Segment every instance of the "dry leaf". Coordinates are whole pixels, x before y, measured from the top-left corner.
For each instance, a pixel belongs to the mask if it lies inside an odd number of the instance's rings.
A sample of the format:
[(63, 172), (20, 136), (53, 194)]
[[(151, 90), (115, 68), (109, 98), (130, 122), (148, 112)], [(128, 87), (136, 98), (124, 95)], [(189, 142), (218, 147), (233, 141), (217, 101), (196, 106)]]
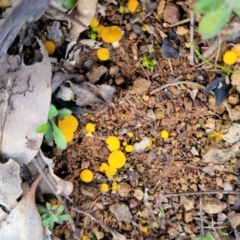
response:
[(228, 143), (233, 144), (239, 141), (240, 139), (240, 124), (236, 123), (233, 123), (233, 124), (230, 128), (227, 134), (222, 135), (223, 140), (224, 140)]
[(1, 117), (0, 116), (1, 128), (0, 133), (2, 137), (0, 141), (1, 152), (7, 159), (12, 158), (20, 164), (26, 164), (30, 162), (37, 153), (42, 142), (43, 135), (36, 133), (37, 126), (47, 122), (47, 118), (51, 97), (51, 74), (52, 76), (51, 66), (48, 55), (41, 41), (38, 40), (43, 57), (42, 61), (30, 66), (27, 66), (23, 63), (19, 65), (20, 60), (18, 56), (12, 57), (6, 56), (0, 67), (1, 76), (0, 77), (0, 88), (2, 89), (0, 95), (0, 102), (2, 103), (0, 107)]
[(157, 14), (158, 16), (162, 14), (165, 7), (166, 1), (167, 0), (160, 0), (157, 7)]
[(1, 178), (0, 179), (0, 196), (1, 194), (0, 200), (0, 204), (6, 208), (9, 212), (17, 203), (16, 199), (19, 197), (22, 192), (21, 185), (21, 180), (19, 175), (20, 169), (20, 168), (19, 164), (15, 161), (11, 159), (9, 161), (4, 164), (0, 164), (0, 174)]
[[(38, 168), (42, 168), (38, 170), (40, 172), (44, 171), (48, 177), (49, 182), (50, 182), (55, 189), (56, 193), (57, 194), (65, 196), (67, 196), (71, 193), (73, 189), (73, 185), (71, 182), (67, 181), (64, 180), (55, 175), (53, 171), (54, 163), (53, 165), (53, 160), (48, 158), (44, 156), (41, 150), (38, 152), (37, 159), (38, 165), (37, 163), (37, 166), (35, 162), (33, 162), (36, 166)], [(52, 193), (51, 189), (49, 189), (49, 187), (45, 182), (45, 187), (44, 192)], [(45, 171), (44, 170), (47, 165), (49, 173)], [(40, 187), (44, 187), (41, 184), (40, 182), (40, 186)], [(44, 182), (44, 178), (43, 180), (41, 182)], [(32, 168), (32, 167), (33, 166), (29, 167)]]
[(1, 222), (0, 235), (1, 239), (8, 240), (18, 239), (19, 240), (33, 239), (44, 240), (42, 221), (35, 204), (35, 191), (38, 184), (42, 176), (40, 175), (32, 185), (27, 195), (21, 199), (21, 200), (13, 209), (4, 221)]
[[(90, 22), (92, 19), (94, 17), (97, 5), (98, 0), (90, 0), (92, 1), (86, 0), (78, 0), (78, 3), (75, 16), (79, 21), (83, 23), (83, 25), (80, 25), (73, 23), (70, 33), (70, 36), (72, 40), (77, 40), (78, 37), (81, 32), (82, 32), (89, 26)], [(83, 26), (84, 25), (86, 26)]]

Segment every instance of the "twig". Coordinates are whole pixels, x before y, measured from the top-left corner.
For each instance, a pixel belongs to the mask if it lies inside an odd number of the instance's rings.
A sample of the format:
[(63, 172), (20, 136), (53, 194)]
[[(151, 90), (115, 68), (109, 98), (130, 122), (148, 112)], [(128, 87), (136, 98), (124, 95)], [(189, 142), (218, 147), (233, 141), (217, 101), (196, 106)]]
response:
[(203, 217), (203, 212), (202, 205), (203, 205), (202, 201), (202, 197), (200, 197), (200, 212), (201, 226), (201, 236), (203, 240), (204, 236), (204, 232)]
[(187, 84), (194, 85), (202, 89), (206, 89), (204, 88), (206, 87), (200, 84), (195, 82), (185, 81), (179, 81), (177, 82), (173, 82), (165, 84), (150, 92), (150, 95), (152, 95), (157, 92), (169, 87), (174, 86), (176, 86), (182, 84)]
[(193, 11), (190, 11), (190, 65), (194, 66), (194, 15)]
[(168, 64), (169, 62), (170, 69), (172, 73), (173, 74), (174, 74), (171, 62), (171, 61), (168, 57)]
[(162, 197), (168, 198), (173, 197), (184, 196), (199, 195), (216, 194), (220, 193), (225, 194), (239, 195), (240, 193), (240, 191), (228, 191), (218, 190), (214, 190), (216, 191), (211, 191), (195, 192), (189, 192), (175, 193), (162, 195)]
[(182, 20), (176, 23), (169, 25), (167, 24), (163, 26), (166, 28), (170, 28), (184, 24), (190, 22), (190, 18), (188, 18), (183, 20)]
[(232, 120), (230, 121), (234, 121), (234, 119), (232, 113), (232, 112), (226, 100), (224, 100), (223, 104), (226, 108), (227, 111), (229, 115), (229, 118)]
[(117, 232), (111, 228), (101, 221), (95, 218), (95, 217), (88, 213), (84, 211), (78, 209), (74, 207), (72, 207), (70, 208), (80, 214), (82, 214), (88, 217), (93, 221), (97, 223), (103, 228), (107, 231), (111, 233), (113, 236), (114, 237), (119, 237), (116, 239), (124, 239), (122, 240), (126, 239), (123, 235)]

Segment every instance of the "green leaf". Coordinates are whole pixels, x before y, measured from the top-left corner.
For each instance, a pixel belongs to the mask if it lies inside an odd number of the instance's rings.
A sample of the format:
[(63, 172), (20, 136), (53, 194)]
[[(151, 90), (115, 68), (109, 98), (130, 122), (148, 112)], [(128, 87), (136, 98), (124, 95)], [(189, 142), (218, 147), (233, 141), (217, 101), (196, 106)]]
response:
[(53, 137), (56, 144), (60, 149), (66, 149), (67, 145), (66, 140), (61, 130), (57, 127), (55, 123), (53, 121)]
[(49, 202), (46, 202), (46, 208), (49, 210), (51, 210), (51, 206)]
[(75, 5), (77, 2), (77, 0), (64, 0), (62, 6), (64, 7), (62, 8), (68, 9), (72, 9)]
[(42, 222), (43, 226), (47, 226), (50, 225), (51, 221), (52, 223), (52, 219), (50, 218), (46, 218), (48, 219), (44, 219)]
[(43, 220), (47, 218), (49, 218), (49, 213), (44, 213), (41, 217), (42, 221)]
[(70, 215), (66, 214), (62, 214), (64, 215), (60, 215), (59, 218), (61, 221), (66, 221), (70, 220)]
[(205, 236), (204, 239), (205, 240), (215, 240), (215, 239), (212, 234), (208, 232)]
[(49, 229), (52, 230), (54, 226), (54, 222), (51, 222), (48, 226)]
[(37, 133), (45, 133), (49, 128), (50, 127), (48, 123), (47, 123), (40, 125), (36, 130)]
[(57, 208), (57, 214), (59, 214), (63, 213), (64, 209), (64, 207), (65, 206), (61, 205)]
[(50, 104), (50, 106), (48, 114), (48, 118), (51, 119), (56, 116), (58, 115), (58, 111), (54, 105), (52, 104)]
[(58, 216), (54, 215), (52, 215), (51, 218), (53, 222), (59, 222)]
[(44, 134), (44, 136), (47, 142), (49, 142), (49, 143), (53, 141), (53, 133), (51, 127), (49, 127), (49, 128)]
[(55, 205), (50, 208), (53, 210), (53, 211), (57, 209), (58, 207), (58, 205)]
[(199, 13), (204, 13), (213, 12), (217, 9), (218, 9), (220, 5), (223, 5), (225, 0), (198, 0), (195, 4), (193, 10), (194, 8), (194, 12)]
[(47, 209), (45, 207), (41, 206), (37, 206), (37, 209), (40, 214), (47, 212)]
[(72, 114), (72, 111), (66, 108), (62, 108), (64, 109), (58, 110), (58, 116), (63, 117), (64, 117), (68, 116)]
[(235, 14), (240, 16), (240, 1), (238, 0), (236, 0), (236, 2), (234, 6), (234, 9), (233, 10)]
[(232, 11), (232, 6), (230, 3), (228, 6), (224, 7), (224, 5), (220, 6), (216, 11), (212, 12), (208, 12), (202, 19), (199, 24), (198, 30), (200, 35), (205, 38), (211, 38), (215, 36), (223, 27), (229, 19), (230, 16)]

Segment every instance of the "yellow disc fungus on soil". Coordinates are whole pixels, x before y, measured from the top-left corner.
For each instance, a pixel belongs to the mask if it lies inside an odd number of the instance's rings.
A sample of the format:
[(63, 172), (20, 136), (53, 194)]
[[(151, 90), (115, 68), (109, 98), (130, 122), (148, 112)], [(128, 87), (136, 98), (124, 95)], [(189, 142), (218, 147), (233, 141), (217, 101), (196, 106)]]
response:
[(71, 142), (73, 140), (74, 136), (74, 132), (66, 132), (62, 131), (63, 134), (67, 143)]
[(71, 133), (75, 131), (76, 131), (76, 130), (78, 126), (78, 122), (77, 118), (72, 115), (68, 115), (70, 116), (66, 116), (63, 120), (58, 120), (58, 126), (61, 131), (67, 133)]
[(106, 142), (108, 146), (108, 149), (112, 152), (118, 150), (120, 147), (120, 140), (115, 136), (110, 136), (106, 139), (105, 143)]
[(125, 147), (125, 151), (129, 153), (133, 151), (134, 149), (133, 145), (128, 145)]
[(122, 37), (122, 31), (120, 27), (116, 26), (108, 26), (110, 27), (105, 27), (103, 31), (102, 32), (101, 36), (103, 41), (107, 43), (112, 43), (113, 47), (117, 47), (119, 46), (119, 42), (118, 42)]
[(124, 166), (126, 162), (126, 157), (124, 153), (120, 151), (115, 151), (111, 153), (108, 157), (108, 161), (109, 165), (116, 168), (120, 168)]
[(51, 55), (55, 52), (56, 48), (56, 44), (52, 41), (48, 40), (44, 42), (44, 45), (49, 55)]
[(167, 130), (163, 130), (160, 132), (160, 136), (164, 139), (170, 138), (169, 137), (169, 132)]
[(237, 53), (233, 51), (226, 51), (223, 56), (223, 60), (225, 64), (230, 65), (234, 64), (235, 62), (236, 64), (237, 58)]
[(94, 28), (98, 26), (99, 24), (99, 20), (98, 19), (94, 17), (91, 21), (90, 24), (91, 27)]
[(95, 125), (92, 123), (87, 123), (86, 127), (86, 131), (89, 133), (91, 133), (95, 132)]
[(106, 176), (110, 178), (114, 176), (117, 172), (117, 168), (113, 166), (108, 166), (107, 170), (105, 172)]
[(106, 27), (102, 25), (98, 25), (96, 28), (97, 33), (98, 37), (98, 38), (102, 38), (102, 32), (105, 28)]
[(112, 191), (117, 191), (118, 190), (118, 186), (117, 182), (113, 182), (112, 185)]
[(101, 188), (101, 192), (105, 193), (106, 192), (109, 190), (109, 186), (105, 183), (102, 183), (100, 187)]
[(92, 181), (94, 176), (92, 171), (88, 169), (84, 169), (80, 174), (80, 179), (84, 182), (88, 183)]
[(134, 13), (136, 10), (139, 4), (137, 0), (129, 0), (127, 4), (127, 5), (129, 12)]
[(128, 132), (127, 134), (129, 138), (132, 138), (134, 135), (134, 133), (132, 132)]
[(108, 49), (106, 48), (99, 48), (97, 51), (97, 55), (100, 60), (104, 61), (109, 59), (110, 55), (110, 53)]

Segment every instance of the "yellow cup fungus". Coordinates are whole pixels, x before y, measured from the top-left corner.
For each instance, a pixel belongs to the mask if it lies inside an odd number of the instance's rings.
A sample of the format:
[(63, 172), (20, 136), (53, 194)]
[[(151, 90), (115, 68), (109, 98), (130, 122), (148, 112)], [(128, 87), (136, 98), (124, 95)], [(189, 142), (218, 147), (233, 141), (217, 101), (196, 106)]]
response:
[(118, 186), (117, 182), (113, 182), (112, 185), (112, 191), (117, 191), (118, 190)]
[(113, 166), (108, 166), (108, 167), (105, 172), (106, 176), (110, 178), (114, 176), (117, 172), (117, 168)]
[(96, 28), (96, 33), (97, 31), (98, 38), (102, 38), (102, 32), (105, 28), (106, 27), (102, 25), (98, 25)]
[(125, 147), (125, 151), (129, 153), (133, 151), (134, 149), (133, 145), (128, 145)]
[(148, 136), (149, 142), (146, 146), (146, 148), (150, 148), (152, 145), (153, 140), (150, 136), (149, 138)]
[(58, 120), (58, 127), (62, 132), (64, 136), (67, 143), (71, 142), (72, 141), (74, 137), (74, 133), (76, 130), (78, 126), (78, 120), (72, 115), (68, 115), (70, 116), (67, 116), (63, 119), (62, 120)]
[(127, 4), (127, 5), (129, 12), (134, 13), (136, 10), (139, 4), (137, 0), (129, 0)]
[(62, 131), (63, 134), (67, 143), (71, 142), (73, 140), (74, 136), (74, 132), (66, 132)]
[(230, 65), (234, 64), (235, 62), (236, 64), (237, 58), (237, 53), (233, 51), (226, 51), (223, 56), (223, 60), (225, 64)]
[(111, 166), (116, 168), (120, 168), (124, 166), (126, 162), (126, 157), (124, 153), (120, 151), (119, 152), (118, 150), (113, 152), (108, 156), (108, 160), (109, 166)]
[(80, 179), (84, 182), (88, 183), (92, 181), (94, 176), (92, 171), (88, 169), (84, 169), (80, 174)]
[(51, 55), (55, 52), (56, 48), (56, 44), (52, 41), (48, 40), (44, 42), (44, 45), (49, 55)]
[(53, 208), (54, 205), (61, 206), (62, 205), (60, 201), (57, 199), (52, 199), (50, 202), (50, 204)]
[(78, 126), (78, 122), (77, 118), (72, 115), (68, 115), (70, 116), (63, 117), (65, 118), (61, 120), (58, 120), (58, 125), (59, 129), (63, 132), (70, 133), (75, 132)]
[(109, 190), (109, 186), (105, 183), (102, 183), (100, 187), (101, 188), (101, 192), (105, 193), (106, 192)]
[(108, 49), (106, 48), (99, 48), (97, 51), (97, 55), (100, 60), (104, 61), (109, 59), (110, 55), (110, 53)]
[(99, 166), (99, 170), (100, 172), (104, 172), (108, 169), (109, 165), (106, 163), (102, 163), (100, 167)]
[(106, 139), (105, 143), (106, 142), (108, 146), (108, 149), (112, 152), (118, 150), (120, 147), (120, 140), (115, 136), (110, 136)]
[(118, 42), (122, 37), (122, 31), (120, 27), (116, 26), (108, 26), (107, 28), (106, 26), (102, 32), (101, 36), (103, 41), (107, 43), (112, 43), (113, 47), (117, 47), (119, 46), (119, 42)]
[(128, 144), (126, 141), (123, 141), (122, 144), (125, 148)]
[(92, 123), (87, 123), (86, 127), (85, 127), (87, 132), (90, 133), (96, 132), (95, 131), (95, 125)]
[(134, 133), (133, 132), (129, 132), (127, 133), (128, 137), (132, 138), (134, 135)]
[(164, 139), (168, 139), (169, 137), (169, 132), (167, 130), (163, 130), (160, 132), (160, 136)]
[(232, 47), (231, 51), (232, 51), (236, 52), (238, 59), (240, 56), (240, 44), (238, 44), (240, 43), (236, 44)]
[(90, 24), (91, 27), (94, 28), (98, 26), (99, 24), (99, 20), (98, 19), (94, 17), (91, 21)]

